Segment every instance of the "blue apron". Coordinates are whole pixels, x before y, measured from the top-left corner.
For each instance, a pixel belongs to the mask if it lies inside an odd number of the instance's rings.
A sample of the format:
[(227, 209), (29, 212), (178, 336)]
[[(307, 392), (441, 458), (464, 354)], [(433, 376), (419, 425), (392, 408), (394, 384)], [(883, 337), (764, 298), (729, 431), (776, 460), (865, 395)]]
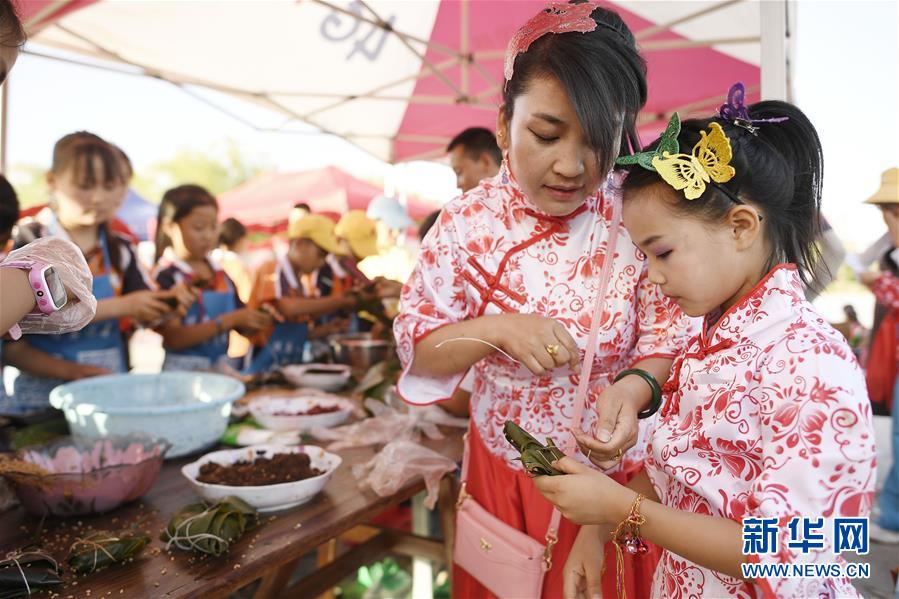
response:
[[(163, 370), (177, 370), (184, 371), (213, 369), (221, 360), (228, 361), (229, 331), (223, 330), (221, 334), (217, 335), (202, 343), (177, 352), (167, 351), (163, 365)], [(211, 320), (238, 309), (235, 290), (230, 280), (225, 276), (227, 291), (203, 290), (197, 302), (192, 305), (183, 320), (183, 325), (194, 325)]]
[[(46, 353), (68, 361), (99, 366), (113, 373), (127, 372), (126, 350), (118, 319), (110, 319), (89, 324), (79, 331), (61, 334), (33, 335), (24, 336), (28, 344)], [(13, 414), (48, 408), (48, 397), (51, 390), (66, 381), (36, 376), (23, 371), (14, 381)], [(108, 250), (108, 243), (105, 233), (101, 231), (99, 240), (103, 255), (104, 273), (93, 277), (93, 294), (98, 301), (115, 297), (116, 293), (113, 277), (117, 277), (113, 270)]]
[(252, 374), (267, 372), (279, 367), (302, 362), (304, 350), (308, 336), (308, 323), (294, 323), (287, 322), (275, 324), (272, 334), (264, 347), (254, 348), (252, 361), (245, 373)]
[[(244, 372), (248, 374), (264, 373), (285, 365), (301, 363), (304, 361), (304, 352), (308, 338), (308, 323), (304, 322), (275, 323), (273, 331), (266, 344), (261, 347), (254, 347), (252, 353), (252, 359)], [(281, 277), (280, 268), (287, 268), (282, 264), (276, 272), (276, 276)], [(299, 288), (291, 286), (295, 293), (299, 295)]]

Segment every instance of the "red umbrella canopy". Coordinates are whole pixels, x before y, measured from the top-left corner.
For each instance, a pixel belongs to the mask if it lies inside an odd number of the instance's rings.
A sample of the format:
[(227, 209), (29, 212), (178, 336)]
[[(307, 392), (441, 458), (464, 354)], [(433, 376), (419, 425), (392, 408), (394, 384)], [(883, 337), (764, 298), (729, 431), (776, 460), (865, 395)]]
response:
[[(234, 217), (249, 226), (276, 227), (286, 223), (290, 210), (298, 203), (307, 203), (313, 212), (340, 215), (354, 209), (365, 210), (372, 199), (382, 193), (382, 188), (355, 177), (334, 166), (321, 169), (291, 173), (272, 173), (261, 175), (219, 196), (220, 218)], [(410, 199), (407, 203), (407, 210), (413, 219), (421, 219), (437, 207), (417, 199)]]

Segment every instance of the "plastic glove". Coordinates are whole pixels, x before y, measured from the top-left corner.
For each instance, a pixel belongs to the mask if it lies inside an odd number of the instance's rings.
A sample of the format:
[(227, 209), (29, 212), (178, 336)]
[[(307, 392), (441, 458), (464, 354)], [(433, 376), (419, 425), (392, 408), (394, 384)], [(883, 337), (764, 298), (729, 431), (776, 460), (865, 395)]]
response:
[(38, 260), (52, 265), (67, 291), (68, 300), (65, 306), (60, 310), (47, 316), (40, 314), (28, 314), (18, 324), (23, 334), (55, 334), (71, 332), (79, 330), (92, 321), (96, 313), (97, 301), (92, 292), (93, 276), (81, 251), (76, 245), (66, 240), (54, 237), (44, 237), (31, 242), (20, 248), (9, 253), (4, 262), (19, 260)]

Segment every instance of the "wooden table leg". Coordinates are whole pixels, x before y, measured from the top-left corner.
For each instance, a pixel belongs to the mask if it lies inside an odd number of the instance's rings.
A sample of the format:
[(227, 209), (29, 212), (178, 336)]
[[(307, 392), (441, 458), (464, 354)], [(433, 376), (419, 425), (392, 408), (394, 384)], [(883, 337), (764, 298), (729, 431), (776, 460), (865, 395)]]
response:
[(452, 565), (453, 550), (455, 539), (455, 528), (456, 502), (458, 495), (460, 485), (454, 474), (446, 475), (441, 481), (438, 498), (438, 510), (444, 539), (444, 543), (446, 551), (446, 562), (451, 571)]
[[(254, 594), (253, 599), (274, 599), (282, 596), (300, 560), (299, 558), (280, 567), (263, 577), (260, 585)], [(316, 571), (335, 561), (337, 550), (337, 539), (333, 539), (320, 546), (317, 551)], [(320, 595), (318, 599), (333, 599), (333, 591), (328, 591)]]
[[(316, 570), (318, 571), (335, 561), (337, 554), (337, 539), (335, 538), (320, 546), (317, 551)], [(318, 599), (334, 599), (333, 589), (319, 595)]]
[(444, 546), (447, 570), (449, 578), (450, 588), (452, 588), (453, 556), (453, 551), (455, 539), (456, 503), (460, 488), (460, 484), (454, 473), (450, 473), (441, 480), (437, 504), (444, 540)]
[(260, 585), (253, 595), (253, 599), (273, 599), (281, 594), (289, 582), (292, 574), (300, 560), (296, 559), (276, 569), (263, 577)]

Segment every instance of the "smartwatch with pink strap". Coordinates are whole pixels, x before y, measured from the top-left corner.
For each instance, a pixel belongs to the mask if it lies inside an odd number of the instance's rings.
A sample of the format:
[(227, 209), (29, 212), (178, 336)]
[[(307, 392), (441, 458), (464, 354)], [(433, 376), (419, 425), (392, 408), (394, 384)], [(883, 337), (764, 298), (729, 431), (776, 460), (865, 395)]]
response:
[[(61, 309), (67, 302), (67, 294), (64, 286), (52, 265), (36, 260), (16, 260), (0, 263), (1, 268), (15, 268), (27, 271), (30, 285), (35, 298), (35, 309), (30, 313), (49, 315)], [(18, 339), (21, 335), (21, 331), (18, 325), (14, 325), (9, 332), (12, 339)]]

